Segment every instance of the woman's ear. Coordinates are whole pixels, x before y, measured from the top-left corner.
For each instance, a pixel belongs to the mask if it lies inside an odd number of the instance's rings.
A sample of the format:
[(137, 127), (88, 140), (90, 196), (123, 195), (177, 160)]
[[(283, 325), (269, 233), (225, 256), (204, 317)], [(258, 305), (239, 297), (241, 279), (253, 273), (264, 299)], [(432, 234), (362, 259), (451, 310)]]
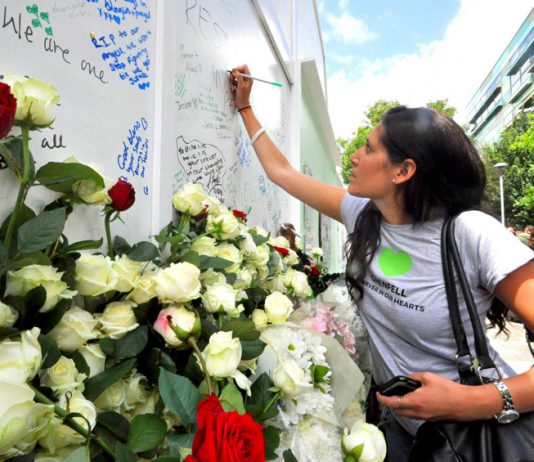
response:
[(417, 167), (415, 161), (410, 158), (406, 158), (400, 165), (397, 172), (394, 183), (401, 184), (407, 181), (412, 178), (416, 171)]

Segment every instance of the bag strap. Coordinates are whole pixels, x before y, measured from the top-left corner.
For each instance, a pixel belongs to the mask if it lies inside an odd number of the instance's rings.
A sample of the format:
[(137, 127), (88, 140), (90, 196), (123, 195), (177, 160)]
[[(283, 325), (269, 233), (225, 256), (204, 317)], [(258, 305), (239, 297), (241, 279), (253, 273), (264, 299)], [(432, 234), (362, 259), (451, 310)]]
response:
[[(458, 369), (461, 377), (465, 377), (471, 371), (475, 370), (480, 379), (479, 369), (493, 368), (497, 369), (489, 354), (487, 342), (482, 325), (480, 321), (472, 293), (467, 280), (454, 235), (456, 215), (445, 220), (442, 231), (442, 265), (449, 309), (452, 326), (457, 346), (457, 355)], [(455, 269), (474, 333), (476, 357), (472, 356), (468, 346), (466, 333), (461, 319), (454, 275)], [(469, 366), (461, 365), (459, 359), (466, 356), (470, 358)]]

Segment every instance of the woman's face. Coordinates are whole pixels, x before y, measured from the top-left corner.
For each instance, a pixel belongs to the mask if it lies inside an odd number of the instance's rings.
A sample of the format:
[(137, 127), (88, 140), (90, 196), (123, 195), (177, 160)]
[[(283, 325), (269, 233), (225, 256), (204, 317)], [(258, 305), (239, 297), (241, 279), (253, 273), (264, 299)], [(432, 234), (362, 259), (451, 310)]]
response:
[(352, 155), (350, 159), (352, 164), (349, 187), (348, 188), (349, 193), (356, 196), (365, 197), (372, 199), (379, 199), (395, 195), (396, 190), (396, 186), (393, 181), (399, 168), (390, 162), (387, 152), (380, 139), (384, 129), (383, 125), (379, 124), (372, 130), (367, 139), (367, 143)]

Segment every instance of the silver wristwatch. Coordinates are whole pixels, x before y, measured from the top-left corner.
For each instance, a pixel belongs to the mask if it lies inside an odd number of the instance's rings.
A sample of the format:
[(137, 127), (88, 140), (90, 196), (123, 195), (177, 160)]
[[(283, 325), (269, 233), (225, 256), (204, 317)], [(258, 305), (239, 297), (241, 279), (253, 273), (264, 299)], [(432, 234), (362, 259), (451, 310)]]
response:
[(513, 422), (519, 418), (519, 414), (516, 410), (514, 406), (512, 398), (509, 390), (505, 383), (500, 379), (495, 379), (490, 382), (496, 387), (500, 394), (503, 400), (503, 409), (495, 417), (500, 424), (505, 424)]

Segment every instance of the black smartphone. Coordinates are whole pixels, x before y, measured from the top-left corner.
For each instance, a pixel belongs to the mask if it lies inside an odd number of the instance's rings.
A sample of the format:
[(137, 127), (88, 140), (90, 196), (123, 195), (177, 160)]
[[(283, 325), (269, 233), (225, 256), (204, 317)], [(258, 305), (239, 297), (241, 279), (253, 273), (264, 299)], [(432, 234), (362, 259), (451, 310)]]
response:
[(390, 380), (378, 386), (378, 391), (383, 395), (387, 396), (404, 395), (415, 390), (423, 384), (419, 381), (405, 376), (400, 375), (394, 377)]

